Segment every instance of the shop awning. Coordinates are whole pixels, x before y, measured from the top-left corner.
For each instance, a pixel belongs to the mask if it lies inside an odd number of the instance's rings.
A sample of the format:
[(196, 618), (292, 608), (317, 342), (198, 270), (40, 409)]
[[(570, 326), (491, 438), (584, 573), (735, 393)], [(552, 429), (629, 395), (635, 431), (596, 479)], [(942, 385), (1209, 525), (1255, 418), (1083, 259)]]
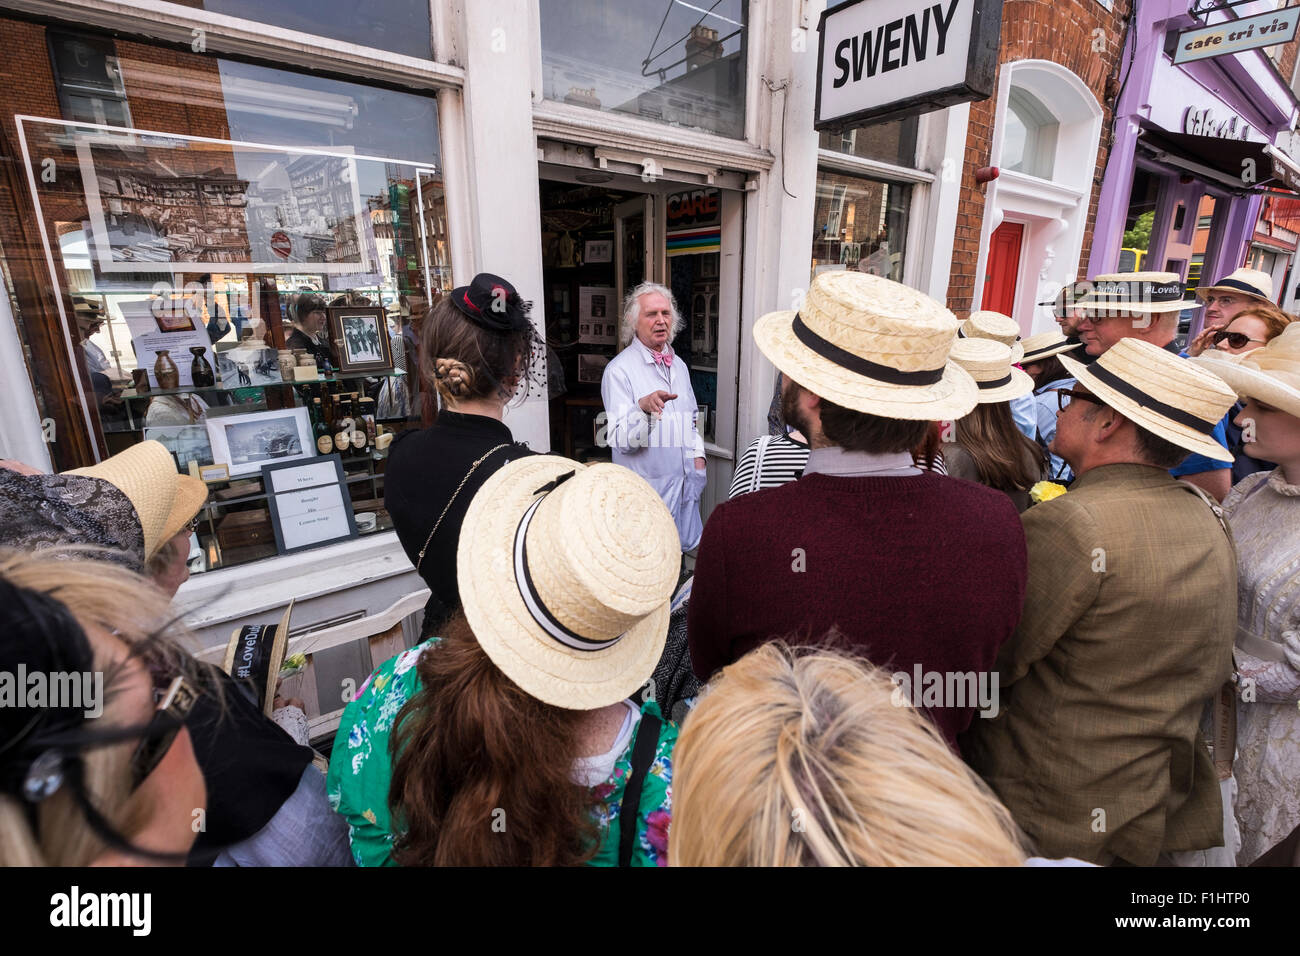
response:
[(1300, 166), (1281, 150), (1267, 143), (1170, 132), (1155, 126), (1144, 124), (1138, 141), (1159, 160), (1184, 169), (1202, 177), (1239, 190), (1252, 191), (1266, 187), (1300, 194)]

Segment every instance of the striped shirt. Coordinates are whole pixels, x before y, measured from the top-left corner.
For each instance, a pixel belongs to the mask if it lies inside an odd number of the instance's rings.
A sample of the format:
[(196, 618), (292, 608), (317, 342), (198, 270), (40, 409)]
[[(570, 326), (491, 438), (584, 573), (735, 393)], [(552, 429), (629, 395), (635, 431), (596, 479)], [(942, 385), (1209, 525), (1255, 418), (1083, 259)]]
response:
[(761, 436), (750, 443), (737, 465), (728, 496), (732, 498), (744, 493), (780, 486), (797, 479), (802, 475), (810, 453), (809, 445), (792, 440), (788, 435)]

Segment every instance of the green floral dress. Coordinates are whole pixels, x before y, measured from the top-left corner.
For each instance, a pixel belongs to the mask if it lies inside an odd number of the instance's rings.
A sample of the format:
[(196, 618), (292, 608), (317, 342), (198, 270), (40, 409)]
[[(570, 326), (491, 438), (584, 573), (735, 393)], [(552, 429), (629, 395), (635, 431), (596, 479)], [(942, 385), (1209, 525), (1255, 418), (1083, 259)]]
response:
[[(420, 688), (416, 666), (419, 656), (438, 640), (434, 637), (388, 660), (369, 677), (354, 701), (346, 707), (334, 742), (327, 781), (329, 803), (348, 822), (352, 854), (358, 866), (391, 866), (393, 834), (388, 802), (391, 775), (390, 736), (399, 711)], [(667, 842), (671, 808), (672, 750), (679, 732), (676, 724), (663, 720), (655, 756), (643, 785), (638, 816), (638, 837), (634, 844), (631, 866), (667, 866)], [(591, 789), (594, 800), (592, 814), (601, 831), (600, 847), (588, 866), (616, 866), (618, 861), (619, 819), (625, 785), (629, 773), (632, 743), (617, 761), (611, 778)], [(641, 714), (662, 715), (652, 700), (641, 707)]]

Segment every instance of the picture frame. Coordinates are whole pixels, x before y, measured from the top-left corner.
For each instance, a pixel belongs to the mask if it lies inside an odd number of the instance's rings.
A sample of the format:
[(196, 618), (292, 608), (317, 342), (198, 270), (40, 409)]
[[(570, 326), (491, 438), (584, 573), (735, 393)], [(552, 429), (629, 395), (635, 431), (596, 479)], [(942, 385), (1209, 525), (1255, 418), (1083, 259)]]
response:
[(337, 454), (318, 456), (306, 462), (286, 462), (263, 465), (261, 469), (278, 553), (284, 555), (320, 547), (358, 537), (358, 531), (341, 459)]
[(278, 363), (277, 350), (259, 346), (238, 346), (217, 352), (216, 359), (222, 387), (228, 389), (243, 387), (261, 387), (281, 384), (283, 380)]
[(584, 248), (584, 263), (608, 263), (613, 261), (613, 239), (605, 240), (586, 240)]
[(199, 479), (208, 484), (228, 483), (230, 479), (228, 467), (224, 464), (213, 464), (215, 465), (199, 466)]
[(338, 306), (327, 309), (330, 340), (336, 345), (339, 370), (343, 373), (384, 373), (393, 371), (393, 360), (385, 310), (379, 306)]
[(205, 421), (215, 464), (226, 464), (231, 478), (260, 474), (263, 465), (297, 461), (317, 455), (307, 407), (297, 407), (240, 414), (210, 417)]

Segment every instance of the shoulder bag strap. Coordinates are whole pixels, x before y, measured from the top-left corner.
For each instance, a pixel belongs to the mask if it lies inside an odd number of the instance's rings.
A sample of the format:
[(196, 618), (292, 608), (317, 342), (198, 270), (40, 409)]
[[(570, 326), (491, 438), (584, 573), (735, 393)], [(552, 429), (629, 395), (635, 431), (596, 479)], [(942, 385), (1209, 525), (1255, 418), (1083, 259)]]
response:
[(761, 489), (761, 471), (767, 450), (772, 441), (773, 436), (769, 435), (764, 435), (760, 439), (755, 459), (753, 471), (751, 475), (749, 491), (751, 493)]
[(638, 829), (637, 820), (644, 781), (657, 751), (662, 721), (652, 714), (643, 713), (634, 740), (631, 758), (631, 767), (625, 787), (619, 815), (619, 843), (618, 866), (630, 867)]
[(473, 463), (459, 484), (431, 530), (423, 546), (419, 552), (415, 568), (419, 571), (424, 557), (433, 538), (450, 508), (469, 479), (486, 459), (501, 449), (511, 447), (510, 443), (502, 443), (492, 448)]

